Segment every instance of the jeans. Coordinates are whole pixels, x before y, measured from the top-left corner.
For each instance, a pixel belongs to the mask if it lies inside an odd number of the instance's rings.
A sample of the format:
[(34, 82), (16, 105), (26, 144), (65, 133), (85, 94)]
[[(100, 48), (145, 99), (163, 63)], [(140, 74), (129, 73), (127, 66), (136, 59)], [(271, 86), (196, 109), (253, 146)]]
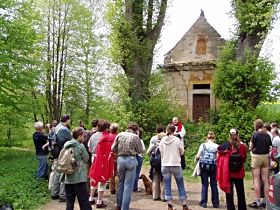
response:
[(137, 160), (135, 156), (119, 156), (117, 159), (117, 169), (119, 180), (119, 182), (117, 194), (117, 206), (123, 210), (129, 210), (129, 207), (131, 199), (131, 195), (135, 178), (137, 164)]
[(238, 210), (245, 210), (247, 209), (246, 204), (244, 188), (244, 184), (243, 179), (231, 178), (230, 179), (230, 193), (226, 193), (226, 200), (227, 210), (235, 210), (234, 201), (233, 188), (233, 186), (234, 184), (236, 189), (238, 201)]
[(143, 161), (143, 157), (139, 155), (136, 155), (137, 162), (138, 164), (136, 168), (136, 173), (133, 187), (133, 191), (136, 192), (138, 189), (138, 182), (142, 166)]
[(174, 177), (178, 188), (179, 194), (179, 199), (182, 201), (186, 200), (186, 194), (183, 177), (182, 170), (181, 166), (163, 166), (161, 169), (164, 181), (165, 187), (165, 200), (170, 201), (172, 200), (171, 187), (171, 182), (172, 174)]
[(58, 195), (61, 197), (59, 198), (65, 199), (65, 186), (63, 182), (60, 182), (61, 173), (57, 171), (57, 159), (54, 159), (54, 161), (52, 165), (53, 181), (53, 185), (51, 190), (51, 194), (52, 196), (56, 196)]
[(65, 184), (66, 200), (66, 210), (73, 210), (74, 208), (75, 199), (77, 196), (79, 204), (81, 210), (92, 210), (92, 208), (89, 202), (88, 197), (86, 182), (81, 182), (83, 183), (71, 184)]
[(47, 155), (42, 156), (38, 155), (36, 156), (38, 161), (39, 161), (39, 164), (37, 172), (37, 178), (43, 178), (48, 179), (48, 162)]
[(205, 168), (201, 168), (201, 180), (202, 186), (201, 195), (201, 199), (200, 204), (205, 205), (203, 204), (207, 204), (208, 197), (208, 193), (209, 179), (210, 177), (210, 182), (212, 199), (212, 203), (214, 207), (220, 206), (219, 205), (219, 197), (217, 185), (216, 176), (216, 165), (211, 165), (208, 170)]

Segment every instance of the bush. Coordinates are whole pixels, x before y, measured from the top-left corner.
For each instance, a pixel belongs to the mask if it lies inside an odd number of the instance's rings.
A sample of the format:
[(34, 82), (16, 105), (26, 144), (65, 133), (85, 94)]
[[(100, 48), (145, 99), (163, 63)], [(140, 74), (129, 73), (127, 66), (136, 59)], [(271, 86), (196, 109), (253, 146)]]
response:
[(269, 122), (270, 123), (275, 122), (279, 124), (280, 124), (280, 104), (262, 104), (258, 106), (256, 110), (256, 116), (261, 119), (265, 122)]
[(22, 151), (6, 148), (0, 148), (0, 202), (12, 203), (15, 209), (37, 209), (41, 204), (46, 203), (49, 199), (50, 195), (47, 189), (47, 182), (36, 179), (36, 171), (38, 164), (35, 154), (32, 152), (26, 151)]

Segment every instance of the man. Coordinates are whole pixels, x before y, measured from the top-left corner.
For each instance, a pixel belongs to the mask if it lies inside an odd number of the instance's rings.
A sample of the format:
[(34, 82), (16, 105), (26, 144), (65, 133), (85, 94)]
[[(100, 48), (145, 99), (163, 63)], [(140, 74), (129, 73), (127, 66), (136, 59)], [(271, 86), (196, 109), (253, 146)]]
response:
[(48, 151), (47, 149), (43, 149), (45, 148), (44, 145), (47, 144), (47, 136), (42, 133), (43, 127), (43, 123), (41, 122), (36, 122), (34, 125), (36, 131), (35, 131), (33, 135), (33, 139), (36, 151), (36, 156), (39, 162), (39, 164), (37, 172), (37, 178), (41, 178), (48, 179), (48, 166), (47, 159)]
[[(71, 140), (72, 138), (71, 132), (68, 128), (70, 125), (70, 117), (69, 115), (65, 115), (61, 117), (61, 121), (60, 122), (55, 128), (55, 136), (56, 140), (59, 145), (60, 151), (61, 151), (63, 147), (66, 142)], [(59, 157), (56, 157), (53, 162), (52, 168), (53, 176), (53, 186), (51, 190), (51, 198), (54, 200), (59, 198), (60, 202), (64, 202), (66, 201), (65, 194), (65, 189), (64, 182), (60, 182), (60, 179), (61, 173), (57, 171), (57, 158)]]
[(118, 173), (119, 181), (117, 196), (117, 206), (114, 210), (129, 210), (129, 207), (131, 199), (131, 195), (135, 177), (136, 173), (137, 160), (136, 157), (137, 154), (141, 154), (143, 152), (143, 148), (139, 136), (136, 134), (139, 128), (137, 123), (132, 122), (128, 124), (128, 129), (124, 132), (118, 134), (114, 143), (112, 146), (112, 151), (118, 154), (117, 163), (117, 169)]
[(175, 126), (176, 130), (174, 134), (177, 135), (181, 135), (178, 137), (182, 140), (183, 140), (186, 133), (186, 131), (182, 123), (180, 122), (178, 117), (173, 117), (172, 122)]
[[(175, 130), (176, 128), (174, 135), (178, 137), (182, 140), (184, 146), (184, 137), (186, 133), (186, 131), (182, 123), (180, 122), (178, 117), (173, 117), (172, 122), (174, 126), (175, 124)], [(185, 157), (183, 154), (181, 157), (181, 165), (182, 169), (185, 169), (186, 165), (185, 161)]]

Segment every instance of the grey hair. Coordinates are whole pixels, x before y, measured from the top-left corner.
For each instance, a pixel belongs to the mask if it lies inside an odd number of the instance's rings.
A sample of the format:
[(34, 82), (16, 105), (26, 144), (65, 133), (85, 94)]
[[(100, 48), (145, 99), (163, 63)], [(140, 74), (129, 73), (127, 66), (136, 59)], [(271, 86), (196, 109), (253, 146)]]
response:
[(37, 123), (36, 121), (34, 125), (35, 129), (37, 129), (43, 128), (43, 123), (39, 121)]

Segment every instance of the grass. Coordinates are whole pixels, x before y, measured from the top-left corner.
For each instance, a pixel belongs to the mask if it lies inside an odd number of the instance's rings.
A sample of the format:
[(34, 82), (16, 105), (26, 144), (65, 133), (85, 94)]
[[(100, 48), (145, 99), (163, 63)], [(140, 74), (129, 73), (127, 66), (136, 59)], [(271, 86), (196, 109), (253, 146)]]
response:
[(12, 203), (15, 209), (19, 210), (22, 209), (37, 209), (41, 205), (49, 201), (50, 196), (47, 187), (47, 181), (39, 180), (35, 177), (38, 164), (34, 152), (28, 151), (17, 150), (9, 148), (0, 147), (0, 202), (5, 202)]

